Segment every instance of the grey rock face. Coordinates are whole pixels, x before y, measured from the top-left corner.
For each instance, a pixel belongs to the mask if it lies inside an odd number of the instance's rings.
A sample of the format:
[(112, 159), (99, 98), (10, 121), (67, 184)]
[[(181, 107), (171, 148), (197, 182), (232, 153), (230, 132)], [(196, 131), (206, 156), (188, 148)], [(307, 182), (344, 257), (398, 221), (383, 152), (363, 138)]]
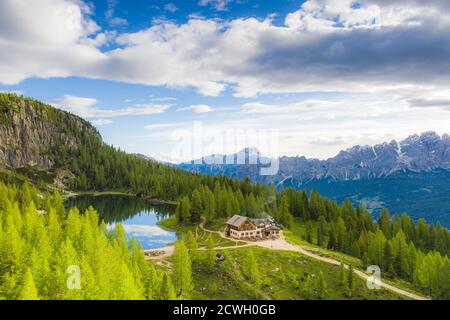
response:
[(51, 169), (54, 165), (56, 160), (52, 154), (55, 149), (64, 146), (70, 148), (77, 148), (79, 142), (78, 138), (70, 133), (70, 130), (66, 130), (68, 127), (77, 128), (96, 136), (100, 137), (96, 129), (87, 122), (76, 116), (56, 110), (51, 113), (54, 114), (60, 112), (65, 122), (61, 123), (54, 119), (47, 108), (41, 105), (28, 100), (21, 100), (13, 107), (1, 106), (4, 120), (0, 125), (0, 164), (10, 168), (19, 168), (27, 166), (38, 166), (47, 169)]

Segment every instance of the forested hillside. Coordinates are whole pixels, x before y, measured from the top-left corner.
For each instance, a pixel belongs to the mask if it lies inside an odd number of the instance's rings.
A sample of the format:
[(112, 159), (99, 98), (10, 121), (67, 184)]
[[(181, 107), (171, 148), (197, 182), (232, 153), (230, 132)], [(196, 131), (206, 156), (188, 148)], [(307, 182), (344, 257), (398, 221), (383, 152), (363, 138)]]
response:
[[(184, 172), (184, 171), (128, 154), (104, 143), (97, 131), (92, 125), (79, 117), (32, 99), (0, 92), (0, 166), (30, 179), (40, 186), (46, 186), (45, 182), (53, 184), (59, 173), (65, 173), (65, 189), (81, 191), (92, 190), (100, 191), (125, 190), (140, 196), (162, 199), (175, 199), (190, 192), (201, 185), (207, 185), (213, 188), (216, 181), (234, 190), (241, 189), (246, 193), (253, 191), (259, 195), (264, 188), (247, 182), (241, 182), (219, 177), (215, 178), (205, 175), (197, 175)], [(3, 175), (3, 180), (10, 182), (17, 182), (16, 175)]]
[(347, 200), (341, 207), (334, 201), (321, 196), (315, 191), (309, 196), (306, 191), (296, 191), (290, 188), (278, 193), (274, 190), (266, 197), (256, 197), (252, 194), (247, 195), (224, 188), (217, 184), (213, 190), (204, 185), (193, 192), (191, 197), (186, 196), (182, 198), (175, 213), (180, 223), (198, 222), (201, 216), (212, 222), (218, 219), (228, 218), (235, 212), (253, 217), (269, 214), (288, 229), (292, 229), (296, 220), (306, 227), (304, 239), (309, 242), (334, 251), (342, 252), (361, 259), (363, 266), (378, 265), (384, 274), (392, 278), (400, 278), (406, 280), (437, 299), (450, 299), (450, 261), (448, 257), (450, 253), (450, 231), (440, 225), (430, 225), (421, 220), (416, 223), (406, 214), (390, 216), (389, 211), (385, 209), (378, 221), (374, 221), (372, 215), (362, 206), (356, 208)]
[[(0, 299), (58, 299), (159, 299), (174, 298), (166, 294), (173, 291), (169, 275), (156, 270), (153, 264), (146, 262), (140, 244), (134, 241), (127, 242), (123, 228), (119, 224), (114, 231), (108, 231), (105, 224), (99, 220), (97, 213), (91, 207), (82, 216), (76, 208), (67, 212), (64, 208), (61, 197), (57, 191), (52, 195), (47, 194), (43, 197), (39, 196), (38, 191), (26, 184), (20, 188), (0, 184)], [(83, 273), (77, 284), (77, 271)], [(72, 277), (74, 282), (68, 282)]]
[[(65, 210), (58, 191), (43, 196), (35, 189), (26, 183), (21, 188), (0, 184), (0, 299), (47, 300), (97, 299), (106, 300), (146, 299), (150, 300), (193, 299), (268, 299), (397, 299), (402, 298), (386, 290), (368, 291), (363, 281), (353, 277), (351, 270), (344, 273), (341, 269), (291, 253), (276, 253), (262, 249), (230, 250), (224, 264), (216, 264), (216, 251), (196, 250), (192, 241), (177, 241), (174, 254), (167, 266), (158, 265), (145, 260), (141, 245), (132, 239), (126, 241), (124, 229), (119, 224), (110, 231), (92, 207), (81, 213), (76, 209)], [(282, 271), (273, 274), (274, 266), (284, 266)]]

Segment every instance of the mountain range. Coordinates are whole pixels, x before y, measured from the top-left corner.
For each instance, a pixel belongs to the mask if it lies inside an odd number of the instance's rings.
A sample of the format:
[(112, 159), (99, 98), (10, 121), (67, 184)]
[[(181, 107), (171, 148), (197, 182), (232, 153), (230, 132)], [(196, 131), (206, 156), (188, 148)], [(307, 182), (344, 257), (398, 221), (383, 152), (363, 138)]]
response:
[[(269, 160), (253, 148), (247, 148), (233, 155), (211, 155), (200, 160), (179, 164), (179, 168), (192, 172), (226, 176), (240, 179), (248, 177), (254, 182), (274, 184), (279, 188), (290, 187), (297, 189), (318, 189), (322, 194), (340, 201), (347, 197), (357, 203), (362, 202), (376, 214), (384, 207), (388, 207), (391, 211), (400, 212), (407, 211), (415, 218), (425, 217), (429, 222), (439, 222), (450, 227), (450, 191), (446, 191), (450, 185), (450, 135), (441, 135), (431, 131), (413, 135), (401, 141), (394, 140), (372, 146), (356, 146), (340, 152), (334, 157), (325, 160), (311, 159), (302, 156), (292, 157), (283, 156), (279, 158), (279, 170), (275, 175), (265, 176), (260, 174), (260, 169)], [(236, 162), (238, 158), (246, 161)]]
[[(420, 135), (416, 134), (398, 142), (394, 140), (373, 146), (356, 146), (340, 152), (335, 156), (326, 160), (310, 159), (303, 156), (291, 157), (284, 156), (279, 158), (279, 169), (276, 175), (270, 176), (259, 176), (259, 168), (265, 166), (269, 158), (262, 156), (256, 148), (247, 148), (235, 154), (229, 155), (215, 155), (207, 156), (200, 160), (180, 164), (179, 167), (189, 171), (201, 173), (220, 174), (240, 178), (247, 176), (255, 181), (272, 182), (276, 184), (290, 180), (292, 184), (299, 186), (313, 180), (321, 180), (326, 179), (336, 181), (361, 180), (386, 177), (399, 172), (431, 172), (437, 169), (450, 169), (450, 136), (446, 134), (441, 136), (434, 132), (426, 132)], [(238, 158), (245, 159), (245, 163), (237, 163)], [(261, 160), (255, 166), (256, 159)]]

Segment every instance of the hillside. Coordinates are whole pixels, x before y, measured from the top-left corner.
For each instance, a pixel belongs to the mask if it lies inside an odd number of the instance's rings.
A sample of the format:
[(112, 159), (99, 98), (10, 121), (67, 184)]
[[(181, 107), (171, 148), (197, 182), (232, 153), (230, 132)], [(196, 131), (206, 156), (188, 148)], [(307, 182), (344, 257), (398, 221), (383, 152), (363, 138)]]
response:
[(214, 184), (214, 178), (205, 176), (199, 177), (165, 165), (122, 152), (104, 143), (98, 132), (91, 124), (77, 116), (32, 99), (10, 94), (0, 93), (0, 177), (7, 182), (21, 182), (29, 180), (43, 189), (55, 187), (75, 191), (125, 191), (151, 198), (166, 199), (173, 199), (181, 194), (185, 194), (202, 183)]
[(90, 123), (78, 117), (28, 98), (23, 98), (10, 94), (0, 94), (0, 162), (7, 167), (14, 168), (29, 166), (36, 166), (48, 169), (63, 165), (61, 161), (64, 156), (65, 149), (77, 149), (83, 142), (85, 136), (89, 136), (97, 140), (101, 140), (99, 133)]

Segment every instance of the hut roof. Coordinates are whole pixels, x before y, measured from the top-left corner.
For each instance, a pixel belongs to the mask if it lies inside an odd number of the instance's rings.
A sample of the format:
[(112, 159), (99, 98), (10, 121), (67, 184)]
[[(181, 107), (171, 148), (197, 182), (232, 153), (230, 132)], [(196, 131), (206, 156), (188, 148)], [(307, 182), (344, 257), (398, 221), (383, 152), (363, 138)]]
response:
[(236, 227), (240, 227), (244, 222), (248, 220), (248, 219), (249, 218), (238, 215), (234, 215), (233, 217), (228, 220), (227, 224)]
[(254, 224), (259, 225), (268, 225), (272, 223), (272, 221), (270, 219), (266, 218), (258, 218), (256, 219), (250, 219)]
[(268, 227), (264, 230), (271, 231), (280, 231), (281, 229), (281, 228), (275, 225), (273, 225)]

